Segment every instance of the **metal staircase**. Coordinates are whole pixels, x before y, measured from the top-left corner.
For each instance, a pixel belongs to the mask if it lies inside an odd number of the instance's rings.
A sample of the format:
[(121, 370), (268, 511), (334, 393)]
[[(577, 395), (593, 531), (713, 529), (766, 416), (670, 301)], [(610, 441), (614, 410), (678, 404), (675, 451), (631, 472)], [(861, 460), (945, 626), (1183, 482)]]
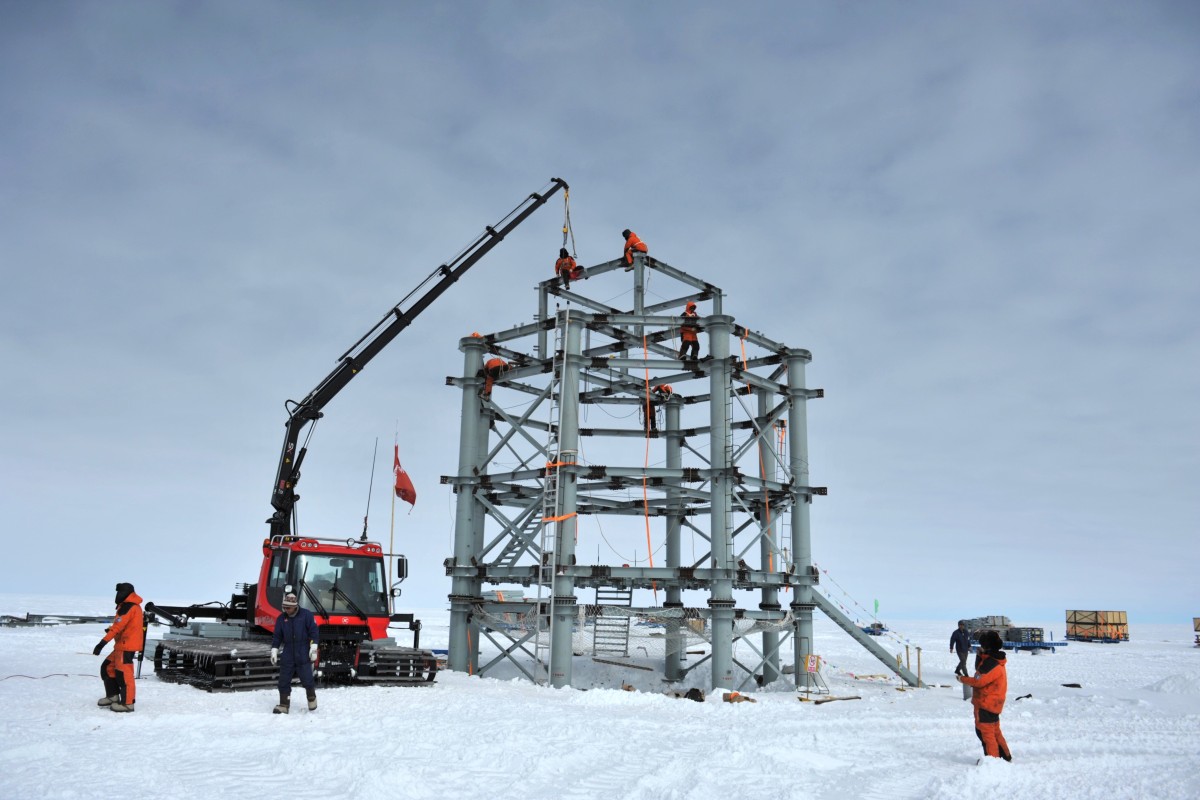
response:
[(624, 658), (629, 656), (629, 635), (631, 620), (629, 615), (616, 615), (608, 616), (603, 613), (603, 607), (612, 606), (630, 608), (632, 604), (633, 589), (601, 586), (596, 588), (596, 602), (598, 613), (595, 619), (593, 631), (593, 651), (595, 656), (613, 656)]

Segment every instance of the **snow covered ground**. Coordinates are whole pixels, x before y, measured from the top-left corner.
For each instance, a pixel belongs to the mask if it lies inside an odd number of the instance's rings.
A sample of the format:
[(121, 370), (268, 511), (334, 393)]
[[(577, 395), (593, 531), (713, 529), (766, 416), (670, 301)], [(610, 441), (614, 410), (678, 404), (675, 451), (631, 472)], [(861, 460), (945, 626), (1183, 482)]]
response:
[[(157, 681), (146, 664), (135, 714), (115, 714), (94, 705), (102, 693), (92, 649), (104, 628), (94, 624), (0, 629), (0, 699), (6, 714), (0, 733), (0, 798), (203, 798), (246, 797), (329, 798), (639, 798), (650, 800), (697, 798), (944, 798), (948, 800), (1051, 798), (1200, 798), (1200, 649), (1193, 647), (1190, 625), (1130, 625), (1131, 641), (1120, 644), (1073, 643), (1055, 654), (1009, 654), (1009, 699), (1002, 722), (1015, 759), (1009, 764), (981, 756), (946, 646), (953, 620), (893, 625), (909, 646), (913, 669), (918, 645), (928, 689), (906, 690), (894, 679), (879, 679), (883, 666), (818, 614), (815, 637), (831, 694), (862, 699), (814, 705), (781, 683), (754, 694), (755, 703), (730, 704), (711, 694), (703, 704), (667, 696), (659, 674), (578, 660), (575, 682), (610, 688), (551, 690), (517, 680), (483, 679), (445, 672), (429, 688), (331, 688), (320, 692), (320, 710), (273, 716), (274, 691), (215, 694)], [(109, 598), (0, 595), (0, 613), (104, 614), (112, 606)], [(424, 611), (423, 647), (445, 647), (448, 612)], [(1021, 625), (1043, 625), (1061, 637), (1062, 623), (1014, 620)], [(686, 684), (707, 687), (708, 677), (697, 668)], [(903, 651), (903, 643), (884, 639), (891, 651)]]

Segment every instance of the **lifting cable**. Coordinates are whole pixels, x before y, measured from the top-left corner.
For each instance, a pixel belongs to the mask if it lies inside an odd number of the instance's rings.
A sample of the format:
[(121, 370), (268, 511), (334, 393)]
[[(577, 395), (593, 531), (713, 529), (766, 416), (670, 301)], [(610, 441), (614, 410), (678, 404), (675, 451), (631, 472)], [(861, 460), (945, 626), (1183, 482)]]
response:
[(577, 257), (575, 240), (570, 218), (569, 199), (570, 188), (564, 188), (564, 219), (562, 228), (563, 238), (562, 248), (567, 248), (568, 237), (571, 245), (570, 250), (572, 258)]

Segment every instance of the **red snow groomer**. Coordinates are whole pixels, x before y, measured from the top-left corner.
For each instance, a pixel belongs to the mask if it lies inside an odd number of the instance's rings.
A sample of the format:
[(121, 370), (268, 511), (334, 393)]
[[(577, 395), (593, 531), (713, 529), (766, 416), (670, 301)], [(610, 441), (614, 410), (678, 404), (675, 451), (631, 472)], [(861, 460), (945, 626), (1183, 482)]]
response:
[[(411, 614), (390, 614), (383, 550), (377, 543), (359, 540), (330, 541), (308, 537), (273, 537), (263, 542), (263, 561), (257, 584), (241, 585), (227, 605), (162, 606), (147, 602), (146, 612), (171, 626), (160, 641), (154, 643), (153, 660), (156, 674), (163, 680), (188, 683), (211, 691), (255, 688), (275, 685), (279, 669), (270, 663), (271, 638), (285, 592), (295, 592), (302, 606), (313, 612), (320, 631), (319, 655), (313, 673), (322, 685), (355, 683), (422, 684), (433, 682), (437, 668), (434, 653), (419, 649), (420, 622)], [(406, 623), (413, 636), (412, 647), (399, 646), (389, 635), (389, 624)], [(406, 578), (407, 560), (402, 556), (397, 557), (397, 580)], [(399, 587), (390, 590), (398, 597)]]

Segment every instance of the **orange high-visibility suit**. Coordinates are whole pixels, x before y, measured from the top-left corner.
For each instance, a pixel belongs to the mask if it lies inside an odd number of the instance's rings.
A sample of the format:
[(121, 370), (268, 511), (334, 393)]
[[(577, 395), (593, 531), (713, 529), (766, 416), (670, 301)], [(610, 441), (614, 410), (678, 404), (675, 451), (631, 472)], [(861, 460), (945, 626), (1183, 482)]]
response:
[(652, 387), (649, 393), (649, 397), (643, 411), (646, 418), (646, 431), (657, 431), (657, 408), (668, 400), (673, 393), (672, 387), (667, 384), (659, 384)]
[(1000, 715), (1003, 709), (1007, 691), (1006, 656), (1001, 650), (984, 654), (979, 658), (976, 677), (960, 676), (960, 682), (973, 687), (972, 702), (975, 709), (975, 719), (976, 733), (983, 746), (985, 755), (1011, 760), (1011, 754), (1000, 727)]
[(577, 280), (583, 277), (583, 269), (579, 267), (575, 259), (569, 255), (568, 251), (564, 248), (560, 248), (560, 255), (555, 264), (555, 273), (563, 282), (565, 287), (569, 288), (571, 280)]
[(624, 259), (627, 265), (633, 265), (634, 252), (648, 253), (648, 247), (635, 233), (627, 229), (623, 233), (625, 238), (624, 253)]
[(679, 359), (686, 359), (690, 351), (692, 359), (699, 359), (699, 343), (698, 336), (699, 328), (697, 322), (699, 316), (694, 302), (689, 301), (682, 315), (684, 319), (680, 329), (681, 345), (678, 355)]
[(117, 606), (117, 615), (100, 642), (114, 641), (114, 649), (102, 664), (101, 675), (107, 691), (116, 686), (123, 705), (132, 705), (136, 699), (135, 673), (133, 664), (135, 655), (144, 648), (143, 612), (141, 606), (142, 598), (131, 590)]
[(502, 359), (497, 357), (487, 360), (484, 365), (485, 384), (482, 393), (482, 397), (490, 397), (494, 382), (506, 371), (509, 365)]

